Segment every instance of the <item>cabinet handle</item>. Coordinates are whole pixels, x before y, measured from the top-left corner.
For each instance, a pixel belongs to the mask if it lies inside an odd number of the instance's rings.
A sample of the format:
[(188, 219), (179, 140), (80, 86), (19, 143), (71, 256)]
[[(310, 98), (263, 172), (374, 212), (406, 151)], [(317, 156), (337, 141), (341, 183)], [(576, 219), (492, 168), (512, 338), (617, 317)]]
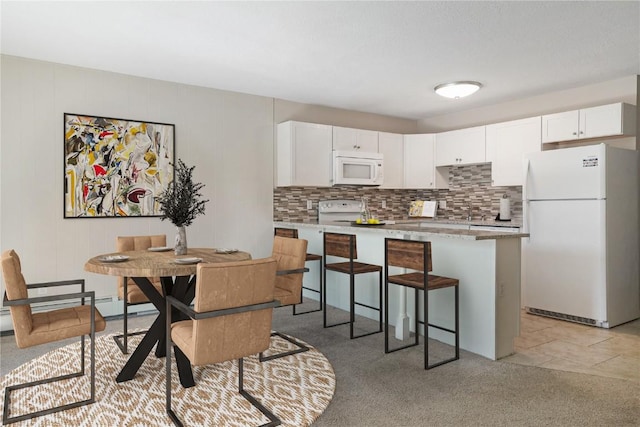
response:
[(353, 145), (353, 149), (357, 149), (357, 145)]
[(575, 132), (572, 133), (574, 136), (578, 134)]
[(579, 134), (584, 134), (584, 132), (582, 131), (580, 131)]

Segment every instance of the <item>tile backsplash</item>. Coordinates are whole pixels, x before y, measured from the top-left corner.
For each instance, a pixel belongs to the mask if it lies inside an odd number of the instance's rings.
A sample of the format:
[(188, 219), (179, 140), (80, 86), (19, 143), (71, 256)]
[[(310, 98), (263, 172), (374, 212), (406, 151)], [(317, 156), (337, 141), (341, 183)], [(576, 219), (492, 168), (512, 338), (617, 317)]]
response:
[[(363, 187), (351, 186), (326, 188), (312, 187), (282, 187), (274, 189), (274, 221), (301, 221), (316, 222), (318, 217), (318, 201), (333, 199), (358, 199), (365, 197), (373, 214), (383, 219), (407, 219), (411, 200), (446, 200), (446, 209), (438, 208), (437, 217), (455, 220), (463, 220), (467, 218), (469, 205), (474, 220), (495, 218), (499, 211), (500, 200), (505, 193), (510, 200), (512, 220), (522, 220), (522, 190), (521, 186), (499, 187), (491, 187), (491, 163), (466, 166), (451, 166), (448, 190), (382, 189), (374, 187)], [(307, 201), (312, 201), (312, 209), (307, 211)], [(382, 208), (382, 201), (386, 202), (386, 208)]]

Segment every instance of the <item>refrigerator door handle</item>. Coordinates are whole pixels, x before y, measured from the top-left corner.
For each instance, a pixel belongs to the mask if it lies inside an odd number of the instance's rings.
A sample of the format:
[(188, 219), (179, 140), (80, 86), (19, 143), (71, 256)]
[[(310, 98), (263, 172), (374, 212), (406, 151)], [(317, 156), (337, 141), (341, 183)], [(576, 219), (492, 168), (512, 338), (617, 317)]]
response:
[[(529, 202), (527, 196), (527, 181), (529, 173), (530, 165), (530, 159), (526, 158), (525, 161), (524, 173), (523, 188), (522, 187), (523, 195), (522, 193), (524, 219), (523, 223), (524, 227), (524, 232), (529, 234), (529, 221), (528, 206)], [(530, 242), (531, 236), (524, 238)]]

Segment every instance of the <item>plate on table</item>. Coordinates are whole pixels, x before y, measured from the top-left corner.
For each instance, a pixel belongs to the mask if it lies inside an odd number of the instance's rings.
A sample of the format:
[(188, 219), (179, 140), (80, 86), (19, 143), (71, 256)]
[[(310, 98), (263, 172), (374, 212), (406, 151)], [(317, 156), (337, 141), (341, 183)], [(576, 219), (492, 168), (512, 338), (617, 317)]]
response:
[(99, 257), (99, 261), (108, 263), (121, 262), (129, 260), (129, 256), (123, 255), (111, 255), (107, 256)]
[(358, 223), (354, 221), (351, 224), (351, 225), (356, 226), (380, 226), (385, 225), (387, 224), (383, 221), (381, 221), (377, 223), (364, 223), (366, 222)]
[(163, 252), (172, 250), (175, 248), (165, 246), (163, 247), (152, 247), (148, 248), (148, 251), (157, 252)]
[(202, 258), (192, 257), (189, 257), (185, 258), (178, 258), (174, 260), (175, 263), (180, 264), (194, 264), (198, 263), (202, 261)]
[(239, 251), (238, 249), (222, 248), (218, 248), (214, 251), (219, 254), (231, 254), (235, 253)]

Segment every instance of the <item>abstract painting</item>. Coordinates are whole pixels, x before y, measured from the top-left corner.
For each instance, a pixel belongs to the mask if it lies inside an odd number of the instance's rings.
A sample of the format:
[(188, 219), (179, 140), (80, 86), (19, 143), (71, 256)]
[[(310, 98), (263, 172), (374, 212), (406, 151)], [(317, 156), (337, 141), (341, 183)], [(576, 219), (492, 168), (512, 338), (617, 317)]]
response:
[(106, 217), (137, 217), (160, 216), (160, 210), (156, 198), (173, 179), (175, 125), (64, 113), (64, 153), (65, 183), (64, 218)]

